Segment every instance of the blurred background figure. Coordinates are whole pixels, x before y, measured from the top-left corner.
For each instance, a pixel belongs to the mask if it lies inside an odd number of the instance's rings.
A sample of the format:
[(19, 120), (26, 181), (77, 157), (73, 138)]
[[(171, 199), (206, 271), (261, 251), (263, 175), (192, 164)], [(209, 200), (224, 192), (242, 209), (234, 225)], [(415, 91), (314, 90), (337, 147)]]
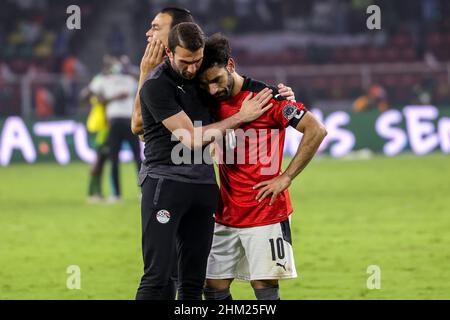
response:
[(54, 101), (55, 103), (54, 97), (50, 91), (44, 86), (38, 85), (35, 91), (35, 100), (36, 112), (36, 116), (40, 118), (45, 118), (50, 117), (54, 115)]
[(370, 110), (377, 110), (381, 112), (386, 111), (389, 107), (389, 103), (388, 103), (386, 91), (379, 85), (372, 85), (367, 91), (367, 93), (357, 98), (353, 105), (353, 111), (358, 112)]
[(104, 166), (110, 154), (109, 147), (106, 143), (109, 129), (106, 117), (106, 108), (102, 101), (103, 97), (101, 89), (103, 87), (105, 79), (108, 75), (112, 74), (114, 63), (117, 62), (112, 56), (107, 55), (103, 57), (103, 67), (102, 72), (95, 76), (90, 83), (89, 86), (83, 89), (80, 95), (81, 102), (88, 100), (91, 108), (87, 121), (87, 129), (90, 133), (95, 134), (95, 138), (93, 142), (96, 152), (96, 158), (90, 170), (88, 196), (88, 202), (95, 203), (103, 201), (104, 197), (102, 190), (102, 177)]
[(122, 72), (125, 74), (131, 75), (137, 79), (139, 79), (140, 71), (139, 67), (136, 65), (132, 64), (132, 63), (128, 55), (121, 55), (120, 58), (120, 62), (122, 65)]
[[(81, 101), (89, 100), (91, 108), (87, 121), (87, 130), (95, 135), (96, 159), (91, 169), (88, 196), (88, 202), (98, 202), (104, 200), (102, 189), (102, 175), (104, 166), (107, 159), (111, 159), (111, 191), (110, 202), (117, 202), (121, 200), (121, 191), (119, 179), (119, 157), (123, 142), (127, 142), (132, 152), (138, 171), (141, 163), (139, 139), (133, 135), (130, 128), (133, 99), (137, 89), (136, 74), (131, 75), (132, 67), (127, 59), (123, 57), (121, 59), (107, 55), (103, 57), (103, 69), (101, 73), (94, 77), (88, 86), (81, 93)], [(126, 62), (124, 66), (121, 61)]]
[(64, 113), (72, 114), (76, 112), (78, 105), (78, 95), (81, 89), (80, 84), (80, 79), (86, 77), (87, 73), (86, 68), (82, 62), (74, 55), (69, 55), (63, 59), (62, 64), (62, 84), (66, 99), (66, 109)]
[(109, 129), (108, 136), (106, 141), (109, 151), (109, 156), (111, 160), (112, 195), (109, 200), (113, 202), (121, 201), (121, 191), (119, 179), (119, 156), (123, 142), (127, 142), (133, 154), (137, 172), (139, 171), (141, 163), (141, 156), (139, 139), (131, 132), (131, 118), (134, 99), (138, 86), (138, 80), (133, 76), (123, 72), (123, 67), (119, 60), (115, 59), (111, 69), (111, 73), (103, 77), (102, 82), (96, 83), (98, 87), (92, 91), (98, 92), (99, 100), (106, 108), (106, 117)]
[(430, 105), (434, 103), (433, 98), (433, 89), (435, 86), (435, 84), (431, 76), (427, 78), (422, 81), (422, 82), (415, 85), (414, 86), (412, 90), (412, 97), (411, 104), (414, 105)]

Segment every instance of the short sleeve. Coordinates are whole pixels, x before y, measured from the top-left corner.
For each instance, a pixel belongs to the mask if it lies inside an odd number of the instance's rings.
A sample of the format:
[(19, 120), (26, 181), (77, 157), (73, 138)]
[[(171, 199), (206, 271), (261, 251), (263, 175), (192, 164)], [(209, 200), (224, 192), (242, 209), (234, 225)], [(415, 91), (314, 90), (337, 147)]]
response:
[(307, 109), (305, 107), (302, 103), (294, 102), (286, 100), (282, 100), (280, 101), (275, 101), (272, 110), (272, 115), (274, 120), (276, 124), (283, 128), (290, 126), (296, 128), (298, 124), (306, 113), (307, 113)]
[(152, 79), (146, 81), (140, 91), (141, 106), (147, 108), (157, 123), (160, 122), (184, 110), (177, 104), (176, 97), (176, 88), (169, 82), (162, 79)]

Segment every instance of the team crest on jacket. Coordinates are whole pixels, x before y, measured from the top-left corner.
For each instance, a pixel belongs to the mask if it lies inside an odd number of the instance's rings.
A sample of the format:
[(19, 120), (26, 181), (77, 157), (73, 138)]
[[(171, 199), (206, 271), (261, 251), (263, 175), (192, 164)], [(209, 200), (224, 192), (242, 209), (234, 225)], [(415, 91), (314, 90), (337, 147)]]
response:
[(289, 122), (295, 115), (295, 111), (298, 109), (293, 105), (289, 104), (285, 106), (283, 110), (283, 115)]
[(157, 212), (156, 217), (157, 221), (162, 224), (165, 224), (169, 222), (171, 216), (170, 213), (166, 210), (161, 210)]

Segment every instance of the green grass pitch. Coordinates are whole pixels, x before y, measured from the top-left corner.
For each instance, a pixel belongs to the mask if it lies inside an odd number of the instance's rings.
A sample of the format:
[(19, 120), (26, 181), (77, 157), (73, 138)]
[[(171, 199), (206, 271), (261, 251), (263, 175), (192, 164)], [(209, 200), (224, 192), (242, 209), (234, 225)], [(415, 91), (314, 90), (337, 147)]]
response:
[[(377, 157), (371, 160), (351, 161), (326, 158), (314, 160), (292, 185), (290, 190), (295, 210), (292, 223), (298, 278), (281, 282), (281, 299), (450, 299), (450, 162), (448, 156), (436, 154), (424, 157), (405, 155), (394, 158)], [(140, 244), (140, 208), (133, 165), (127, 165), (120, 167), (125, 199), (123, 204), (85, 204), (85, 196), (89, 166), (79, 163), (63, 167), (48, 164), (20, 165), (0, 169), (0, 299), (133, 299), (142, 271)], [(66, 289), (67, 269), (71, 264), (81, 267), (81, 290)], [(369, 290), (366, 285), (368, 265), (378, 265), (381, 270), (381, 290)], [(249, 284), (236, 282), (232, 287), (234, 299), (255, 299)]]

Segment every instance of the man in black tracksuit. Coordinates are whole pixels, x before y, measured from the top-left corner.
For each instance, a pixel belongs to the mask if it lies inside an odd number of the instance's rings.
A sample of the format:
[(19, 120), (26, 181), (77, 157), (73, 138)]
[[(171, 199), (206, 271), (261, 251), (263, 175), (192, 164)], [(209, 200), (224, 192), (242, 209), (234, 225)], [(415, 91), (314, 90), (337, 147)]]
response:
[[(248, 97), (238, 113), (220, 122), (211, 124), (212, 120), (210, 109), (211, 103), (193, 80), (202, 62), (204, 45), (204, 34), (195, 23), (181, 23), (174, 27), (170, 33), (167, 54), (169, 59), (158, 66), (146, 80), (140, 92), (145, 144), (145, 162), (140, 175), (140, 184), (142, 188), (142, 244), (144, 259), (144, 272), (136, 299), (174, 299), (166, 290), (174, 271), (178, 265), (178, 298), (184, 300), (200, 300), (205, 279), (207, 260), (212, 240), (214, 225), (214, 215), (218, 199), (218, 190), (213, 165), (208, 150), (208, 143), (224, 135), (227, 129), (233, 129), (256, 119), (271, 107), (268, 103), (272, 95), (268, 88), (252, 98)], [(173, 252), (177, 252), (177, 262), (175, 258)]]

